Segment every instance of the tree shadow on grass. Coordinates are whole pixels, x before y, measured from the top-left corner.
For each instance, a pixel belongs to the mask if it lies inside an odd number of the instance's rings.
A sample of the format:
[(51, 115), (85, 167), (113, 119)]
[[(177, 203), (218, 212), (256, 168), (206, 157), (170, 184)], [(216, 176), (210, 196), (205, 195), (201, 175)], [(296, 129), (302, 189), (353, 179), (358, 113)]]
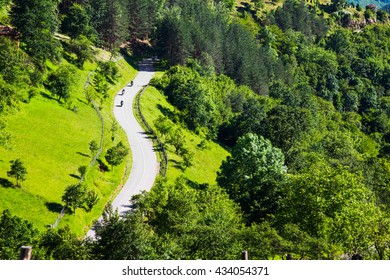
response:
[(186, 179), (186, 181), (188, 185), (189, 186), (194, 189), (201, 190), (206, 190), (209, 186), (209, 184), (207, 183), (199, 183), (192, 181), (188, 179)]
[(89, 104), (85, 101), (79, 98), (77, 98), (78, 101), (86, 105), (87, 105)]
[(171, 159), (169, 159), (168, 162), (172, 162), (173, 163), (173, 167), (182, 171), (184, 171), (184, 169), (181, 162)]
[(6, 188), (15, 188), (15, 185), (7, 179), (5, 178), (0, 178), (0, 186)]
[(70, 177), (77, 179), (81, 179), (80, 176), (73, 174), (69, 174)]
[(45, 98), (48, 99), (57, 101), (59, 100), (50, 95), (44, 92), (39, 93)]
[(84, 157), (88, 157), (89, 159), (90, 155), (79, 152), (75, 152), (78, 154)]
[(105, 172), (109, 171), (109, 167), (103, 162), (99, 159), (97, 159), (98, 165), (99, 163), (99, 168), (100, 172)]
[(175, 112), (170, 109), (159, 104), (158, 103), (157, 107), (163, 115), (170, 119), (170, 120), (175, 121), (173, 120), (177, 119), (177, 114), (176, 116)]
[(64, 206), (58, 203), (52, 202), (46, 202), (45, 205), (49, 211), (57, 213), (60, 213), (63, 207)]

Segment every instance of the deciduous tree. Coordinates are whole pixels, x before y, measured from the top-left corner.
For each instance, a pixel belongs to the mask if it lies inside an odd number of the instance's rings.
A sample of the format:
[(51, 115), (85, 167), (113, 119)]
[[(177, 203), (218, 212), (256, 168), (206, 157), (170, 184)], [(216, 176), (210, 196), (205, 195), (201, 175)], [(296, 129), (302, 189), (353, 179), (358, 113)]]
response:
[(218, 184), (227, 191), (231, 199), (238, 203), (243, 211), (248, 215), (248, 222), (255, 222), (265, 218), (271, 214), (275, 214), (279, 206), (281, 191), (280, 185), (283, 181), (287, 170), (284, 164), (284, 156), (280, 149), (273, 147), (270, 141), (265, 139), (261, 136), (250, 133), (239, 138), (231, 154), (222, 164), (217, 177)]
[(9, 177), (14, 177), (16, 180), (16, 186), (20, 186), (19, 182), (22, 181), (26, 180), (27, 171), (26, 170), (23, 163), (20, 159), (18, 159), (10, 161), (11, 165), (10, 167), (10, 171), (6, 172)]

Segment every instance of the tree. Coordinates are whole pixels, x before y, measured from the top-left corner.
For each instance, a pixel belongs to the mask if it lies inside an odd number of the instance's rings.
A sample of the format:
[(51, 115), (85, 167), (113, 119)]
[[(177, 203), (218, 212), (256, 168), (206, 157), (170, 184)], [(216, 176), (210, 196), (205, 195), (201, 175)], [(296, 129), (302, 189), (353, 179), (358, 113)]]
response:
[(71, 212), (75, 212), (76, 209), (82, 207), (84, 202), (84, 197), (86, 193), (86, 189), (85, 185), (81, 184), (76, 184), (74, 185), (69, 185), (65, 190), (65, 192), (62, 197), (62, 201), (65, 203), (65, 207), (69, 209)]
[(0, 119), (0, 146), (5, 148), (7, 149), (11, 148), (10, 147), (11, 134), (7, 131), (5, 122), (4, 121)]
[(10, 171), (6, 172), (9, 177), (14, 177), (16, 180), (16, 186), (20, 187), (19, 182), (20, 181), (24, 181), (26, 178), (27, 173), (26, 169), (23, 164), (23, 162), (19, 159), (14, 160), (10, 161), (11, 165), (10, 167)]
[(17, 103), (18, 98), (17, 100), (18, 93), (17, 89), (14, 85), (10, 84), (3, 80), (3, 77), (0, 73), (0, 113), (2, 113), (13, 107), (15, 107)]
[(94, 156), (98, 150), (99, 149), (98, 145), (95, 140), (92, 140), (89, 144), (89, 149), (90, 151), (92, 156)]
[(316, 164), (301, 174), (290, 177), (290, 181), (285, 185), (281, 208), (277, 215), (279, 225), (292, 224), (298, 225), (299, 229), (318, 241), (322, 244), (315, 253), (315, 258), (335, 258), (338, 252), (355, 253), (368, 252), (372, 243), (370, 236), (373, 232), (373, 225), (377, 224), (380, 213), (379, 208), (375, 205), (374, 194), (363, 183), (363, 176), (350, 173), (347, 169), (340, 166), (334, 168), (318, 160)]
[(111, 137), (112, 141), (114, 141), (116, 133), (118, 130), (118, 122), (115, 120), (113, 120), (111, 126)]
[(241, 236), (244, 241), (244, 245), (243, 249), (247, 250), (250, 255), (250, 259), (256, 260), (254, 259), (266, 260), (273, 259), (278, 256), (283, 256), (285, 242), (275, 228), (273, 228), (269, 222), (264, 222), (260, 224), (253, 224), (250, 226), (244, 228), (241, 233)]
[(56, 96), (57, 96), (59, 101), (62, 99), (67, 100), (70, 98), (70, 88), (72, 84), (73, 80), (74, 66), (60, 66), (57, 70), (50, 74), (47, 80), (47, 86), (50, 91)]
[(10, 4), (11, 0), (0, 0), (0, 7), (2, 7), (6, 6)]
[(78, 169), (79, 172), (81, 177), (85, 176), (87, 170), (87, 166), (83, 165), (84, 166), (80, 166)]
[(78, 239), (71, 231), (67, 224), (64, 228), (58, 229), (50, 229), (45, 232), (41, 237), (39, 241), (39, 247), (43, 249), (47, 258), (57, 260), (85, 260), (92, 259), (91, 249), (91, 245), (87, 239), (83, 240)]
[(290, 149), (296, 145), (302, 143), (312, 131), (315, 124), (315, 121), (310, 110), (303, 108), (295, 108), (284, 105), (279, 105), (271, 110), (263, 122), (262, 129), (262, 135), (271, 141), (273, 145), (281, 149), (287, 156)]
[(108, 98), (109, 97), (108, 90), (109, 86), (107, 81), (105, 77), (101, 74), (100, 73), (96, 73), (93, 78), (93, 87), (97, 94), (100, 99), (100, 103), (103, 104), (104, 100)]
[(270, 141), (265, 139), (261, 136), (249, 133), (244, 136), (239, 138), (229, 157), (223, 161), (217, 176), (217, 181), (220, 186), (226, 190), (230, 198), (239, 204), (248, 217), (248, 222), (255, 222), (265, 218), (270, 214), (275, 214), (279, 206), (281, 191), (281, 184), (285, 178), (286, 168), (284, 165), (284, 156), (280, 149), (273, 147)]
[[(92, 5), (97, 8), (95, 9), (103, 14), (99, 15), (100, 16), (97, 28), (96, 28), (99, 33), (101, 37), (101, 42), (103, 46), (112, 51), (125, 39), (127, 34), (128, 21), (127, 14), (124, 12), (127, 11), (127, 1), (111, 0), (106, 0), (102, 1), (97, 1), (98, 3)], [(96, 6), (100, 4), (99, 2), (103, 2), (103, 7), (96, 7)]]
[(154, 121), (154, 125), (161, 138), (165, 139), (166, 135), (169, 135), (169, 131), (171, 130), (174, 125), (174, 123), (168, 118), (164, 116), (160, 116)]
[(27, 55), (21, 49), (17, 47), (16, 43), (12, 41), (6, 37), (0, 37), (0, 74), (2, 77), (8, 84), (17, 86), (18, 87), (27, 87), (31, 82), (29, 73), (33, 71), (34, 68)]
[(167, 143), (172, 145), (175, 149), (175, 153), (178, 154), (179, 154), (181, 149), (185, 146), (185, 140), (181, 128), (177, 128), (173, 130), (169, 130), (167, 139)]
[(69, 50), (75, 54), (76, 54), (77, 58), (76, 62), (78, 66), (78, 67), (82, 69), (85, 62), (88, 61), (92, 61), (94, 58), (94, 52), (92, 48), (92, 42), (87, 39), (87, 37), (81, 35), (76, 38), (70, 41), (69, 46)]
[(63, 32), (69, 35), (73, 39), (78, 37), (82, 35), (90, 38), (91, 34), (93, 31), (90, 25), (90, 17), (84, 7), (80, 4), (74, 3), (68, 10), (64, 17), (62, 21), (61, 28)]
[[(240, 236), (240, 232), (243, 226), (241, 214), (236, 204), (230, 200), (224, 191), (217, 186), (210, 186), (206, 184), (198, 184), (180, 177), (173, 185), (159, 181), (151, 191), (138, 196), (134, 204), (138, 206), (136, 210), (139, 214), (143, 213), (145, 223), (149, 225), (159, 237), (160, 242), (156, 243), (156, 250), (159, 250), (159, 256), (168, 259), (237, 259), (242, 248), (242, 242)], [(165, 250), (161, 250), (162, 244)]]
[(38, 236), (38, 232), (31, 223), (16, 216), (12, 216), (9, 210), (4, 210), (0, 219), (0, 259), (5, 260), (15, 260), (19, 259), (20, 253), (20, 247), (35, 244), (35, 240)]
[(144, 219), (141, 213), (130, 212), (122, 219), (120, 219), (118, 212), (114, 212), (111, 208), (106, 208), (103, 214), (103, 219), (97, 222), (95, 229), (97, 240), (98, 240), (94, 250), (94, 254), (97, 259), (110, 260), (136, 260), (155, 259), (159, 257), (155, 254), (155, 248), (153, 248), (154, 234), (152, 230), (144, 221)]
[(131, 37), (130, 39), (133, 45), (138, 43), (137, 39), (138, 40), (142, 41), (145, 40), (149, 40), (154, 28), (156, 19), (158, 17), (157, 14), (162, 7), (161, 7), (164, 1), (158, 0), (130, 0), (128, 10), (129, 8), (129, 29)]
[(107, 150), (107, 152), (105, 156), (105, 158), (107, 161), (112, 167), (121, 164), (124, 158), (125, 158), (129, 151), (129, 149), (125, 147), (123, 143), (121, 141), (115, 146), (114, 146)]
[(105, 77), (106, 80), (111, 84), (115, 84), (120, 76), (119, 69), (115, 62), (114, 61), (110, 61), (104, 62), (105, 61), (100, 61), (98, 62), (98, 66), (97, 73), (98, 73)]
[(14, 0), (10, 13), (11, 22), (21, 34), (22, 47), (28, 54), (32, 56), (41, 67), (46, 59), (57, 60), (59, 59), (61, 46), (59, 42), (55, 40), (53, 35), (57, 31), (59, 26), (57, 4), (58, 6), (58, 1), (50, 0)]
[(193, 165), (194, 157), (194, 153), (189, 150), (188, 147), (184, 146), (179, 150), (179, 155), (181, 156), (183, 160), (182, 165), (184, 166), (184, 170), (185, 170), (189, 167)]

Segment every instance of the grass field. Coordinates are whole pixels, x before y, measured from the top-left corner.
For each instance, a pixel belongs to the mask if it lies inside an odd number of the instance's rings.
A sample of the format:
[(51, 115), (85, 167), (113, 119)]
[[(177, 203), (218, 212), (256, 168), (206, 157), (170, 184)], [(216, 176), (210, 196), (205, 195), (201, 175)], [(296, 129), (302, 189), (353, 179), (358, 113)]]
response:
[[(216, 172), (218, 171), (222, 161), (230, 154), (217, 144), (209, 141), (205, 149), (198, 148), (198, 145), (203, 139), (189, 130), (183, 129), (183, 133), (189, 150), (194, 153), (194, 161), (192, 166), (184, 170), (181, 167), (182, 158), (174, 153), (174, 149), (170, 145), (166, 145), (168, 157), (168, 163), (167, 180), (170, 182), (174, 182), (179, 176), (183, 175), (192, 181), (199, 183), (215, 184)], [(143, 94), (141, 100), (141, 109), (143, 114), (150, 125), (155, 131), (154, 122), (158, 117), (163, 115), (162, 111), (166, 110), (174, 111), (174, 107), (168, 103), (164, 95), (153, 87), (148, 87), (146, 91)]]
[[(50, 96), (47, 92), (32, 99), (29, 104), (21, 103), (20, 108), (7, 118), (8, 123), (7, 130), (12, 133), (13, 138), (11, 151), (0, 147), (0, 212), (9, 208), (13, 214), (31, 222), (40, 230), (54, 223), (62, 207), (61, 198), (66, 187), (79, 181), (78, 167), (84, 165), (89, 166), (91, 159), (88, 145), (91, 140), (100, 141), (101, 122), (95, 110), (87, 102), (84, 95), (84, 87), (88, 73), (96, 68), (96, 64), (86, 63), (84, 70), (78, 70), (75, 74), (76, 79), (72, 89), (72, 104), (78, 108), (74, 112)], [(87, 231), (93, 220), (99, 217), (103, 208), (115, 190), (120, 186), (126, 165), (130, 165), (130, 154), (125, 163), (109, 172), (100, 172), (96, 164), (87, 174), (86, 181), (88, 187), (98, 189), (101, 199), (89, 214), (83, 209), (78, 209), (74, 215), (65, 215), (58, 226), (69, 225), (74, 232), (81, 236)], [(18, 158), (22, 160), (28, 172), (26, 181), (22, 182), (22, 188), (13, 187), (14, 180), (8, 177), (9, 161)], [(111, 123), (113, 119), (112, 108), (112, 101), (107, 101), (102, 110), (105, 127), (104, 148), (101, 158), (103, 158), (105, 151), (113, 145), (111, 138)], [(117, 62), (121, 72), (120, 81), (110, 89), (111, 97), (124, 85), (133, 78), (136, 71), (122, 59)], [(121, 140), (128, 143), (124, 134), (120, 129), (116, 134), (114, 142)]]

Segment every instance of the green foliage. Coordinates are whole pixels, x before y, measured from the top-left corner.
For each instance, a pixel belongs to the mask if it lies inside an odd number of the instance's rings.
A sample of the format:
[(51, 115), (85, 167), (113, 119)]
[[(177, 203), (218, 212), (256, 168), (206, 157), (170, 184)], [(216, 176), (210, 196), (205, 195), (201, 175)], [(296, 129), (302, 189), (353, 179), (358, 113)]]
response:
[(165, 140), (165, 137), (169, 134), (171, 130), (174, 125), (172, 121), (168, 118), (163, 116), (159, 116), (154, 122), (154, 125), (158, 132), (160, 137), (162, 137), (163, 140)]
[(83, 165), (84, 166), (80, 166), (78, 169), (78, 173), (79, 172), (81, 177), (85, 176), (87, 170), (87, 166)]
[(2, 75), (0, 75), (0, 114), (6, 112), (8, 109), (16, 106), (18, 98), (16, 97), (18, 96), (17, 92), (17, 88), (11, 84), (9, 84), (5, 81), (3, 79)]
[(71, 7), (68, 9), (66, 14), (65, 14), (61, 24), (61, 30), (65, 33), (71, 36), (73, 39), (78, 37), (81, 35), (90, 38), (93, 32), (90, 25), (90, 16), (82, 5), (75, 3), (73, 3)]
[(274, 20), (277, 25), (283, 30), (292, 29), (301, 32), (307, 36), (311, 36), (324, 37), (328, 29), (323, 18), (318, 16), (314, 12), (310, 11), (308, 7), (304, 1), (286, 0), (283, 5), (283, 7), (276, 10), (274, 14)]
[(5, 122), (1, 119), (0, 120), (0, 147), (8, 148), (9, 150), (10, 146), (11, 134), (7, 131)]
[(156, 22), (163, 7), (165, 1), (159, 0), (129, 0), (127, 10), (129, 18), (129, 34), (131, 45), (129, 46), (132, 50), (134, 54), (139, 54), (146, 50), (150, 46), (148, 45), (152, 36), (154, 32)]
[(154, 229), (162, 242), (174, 243), (176, 248), (175, 250), (160, 252), (160, 256), (170, 259), (196, 259), (200, 258), (205, 259), (236, 259), (239, 255), (241, 244), (238, 236), (242, 226), (241, 217), (237, 208), (234, 204), (220, 188), (206, 185), (199, 185), (181, 178), (172, 185), (160, 182), (153, 188), (151, 194), (145, 194), (135, 199), (140, 213), (146, 213), (145, 220), (148, 226)]
[(33, 65), (29, 61), (27, 56), (24, 52), (17, 48), (17, 45), (13, 42), (5, 37), (0, 37), (0, 73), (5, 81), (9, 84), (11, 84), (21, 88), (25, 87), (31, 83), (30, 74), (34, 69)]
[(94, 156), (98, 150), (99, 148), (99, 147), (96, 141), (94, 140), (92, 140), (89, 144), (89, 149), (91, 153), (92, 156)]
[(378, 218), (379, 210), (372, 199), (372, 192), (362, 183), (363, 179), (358, 175), (352, 174), (342, 168), (332, 168), (322, 164), (318, 164), (317, 168), (313, 168), (306, 173), (291, 177), (291, 181), (287, 184), (283, 204), (283, 208), (278, 217), (283, 220), (283, 223), (289, 223), (296, 224), (304, 232), (308, 233), (310, 236), (322, 241), (325, 246), (321, 251), (322, 255), (317, 254), (313, 258), (334, 258), (339, 250), (350, 253), (355, 252), (363, 252), (369, 247), (370, 241), (367, 234), (372, 224)]
[(87, 61), (92, 61), (94, 58), (94, 52), (92, 48), (92, 42), (88, 40), (85, 36), (81, 35), (78, 36), (78, 37), (72, 40), (69, 44), (69, 50), (77, 56), (76, 63), (80, 68), (83, 68), (84, 63)]
[(100, 103), (103, 104), (103, 103), (109, 96), (108, 92), (109, 86), (109, 85), (106, 79), (103, 75), (99, 73), (95, 73), (95, 74), (93, 77), (93, 82), (92, 84), (95, 91), (100, 100)]
[(23, 163), (20, 159), (18, 159), (10, 161), (11, 165), (10, 164), (10, 169), (7, 173), (7, 176), (12, 177), (14, 177), (16, 180), (16, 186), (18, 187), (22, 186), (20, 185), (20, 181), (25, 181), (26, 179), (27, 171)]
[(154, 234), (150, 227), (144, 222), (144, 217), (139, 212), (137, 213), (129, 212), (124, 219), (120, 219), (118, 213), (109, 208), (103, 213), (103, 219), (96, 224), (95, 228), (96, 236), (99, 241), (95, 247), (94, 252), (95, 258), (109, 260), (134, 260), (151, 259), (159, 257), (155, 253), (155, 249), (152, 245), (154, 241)]
[(110, 148), (107, 151), (105, 158), (109, 164), (113, 167), (114, 166), (116, 166), (122, 163), (125, 157), (129, 152), (129, 149), (125, 147), (121, 140), (117, 145)]
[(75, 212), (76, 209), (82, 207), (84, 202), (84, 198), (86, 191), (86, 186), (83, 184), (74, 184), (76, 185), (71, 185), (67, 186), (64, 193), (62, 197), (62, 201), (64, 202), (66, 207), (72, 212)]
[(59, 60), (61, 47), (58, 41), (55, 40), (53, 36), (58, 29), (59, 23), (57, 16), (57, 1), (35, 0), (30, 1), (24, 0), (14, 0), (10, 13), (11, 22), (21, 34), (22, 42), (22, 47), (29, 55), (33, 57), (41, 67), (46, 59)]
[[(80, 183), (78, 184), (70, 185), (66, 187), (65, 191), (62, 197), (62, 201), (65, 203), (65, 207), (73, 214), (77, 208), (83, 208), (87, 211), (91, 211), (94, 205), (95, 206), (99, 199), (98, 193), (94, 190), (88, 189), (84, 183)], [(82, 170), (81, 169), (80, 174)]]
[(0, 260), (18, 260), (20, 255), (20, 250), (21, 246), (29, 246), (33, 245), (34, 241), (38, 236), (38, 232), (29, 221), (23, 220), (18, 217), (11, 214), (9, 210), (3, 210), (0, 220)]
[(276, 107), (269, 112), (267, 117), (264, 121), (261, 131), (266, 138), (270, 139), (274, 146), (280, 148), (285, 154), (296, 144), (303, 140), (311, 131), (313, 129), (314, 123), (313, 117), (311, 113), (308, 109), (300, 108), (293, 108), (285, 105), (281, 105)]
[(264, 222), (260, 224), (253, 224), (243, 229), (242, 234), (241, 232), (242, 237), (245, 242), (245, 249), (250, 253), (250, 259), (268, 260), (283, 255), (285, 243), (283, 239), (276, 230), (269, 222)]
[(185, 141), (182, 130), (181, 128), (177, 128), (169, 131), (169, 133), (166, 142), (174, 147), (175, 151), (176, 154), (180, 154), (182, 149), (185, 147)]
[(115, 50), (126, 37), (128, 24), (128, 15), (126, 12), (128, 3), (126, 1), (112, 0), (99, 0), (95, 1), (90, 1), (90, 12), (91, 25), (95, 28), (98, 33), (98, 44), (106, 48), (111, 51)]
[(48, 259), (61, 260), (86, 260), (92, 258), (91, 251), (89, 244), (87, 240), (80, 240), (73, 234), (68, 226), (60, 229), (50, 229), (45, 232), (41, 237), (39, 241), (39, 248), (42, 248), (45, 253), (45, 255)]
[(73, 74), (74, 76), (74, 66), (71, 65), (67, 66), (62, 66), (48, 76), (47, 81), (46, 83), (49, 90), (56, 96), (57, 96), (59, 101), (62, 99), (66, 101), (71, 98), (70, 92), (71, 86), (74, 79)]
[(105, 77), (106, 80), (111, 84), (115, 84), (115, 83), (118, 79), (120, 76), (119, 70), (115, 62), (111, 61), (104, 62), (99, 60), (98, 65), (97, 73)]
[(269, 140), (264, 139), (261, 135), (249, 134), (239, 138), (235, 146), (232, 151), (232, 155), (222, 163), (220, 172), (218, 174), (217, 181), (220, 186), (227, 191), (231, 199), (238, 203), (243, 211), (248, 215), (248, 222), (257, 222), (278, 211), (280, 200), (280, 196), (282, 195), (280, 186), (284, 179), (286, 174), (286, 168), (284, 165), (284, 155), (278, 148), (274, 148)]

